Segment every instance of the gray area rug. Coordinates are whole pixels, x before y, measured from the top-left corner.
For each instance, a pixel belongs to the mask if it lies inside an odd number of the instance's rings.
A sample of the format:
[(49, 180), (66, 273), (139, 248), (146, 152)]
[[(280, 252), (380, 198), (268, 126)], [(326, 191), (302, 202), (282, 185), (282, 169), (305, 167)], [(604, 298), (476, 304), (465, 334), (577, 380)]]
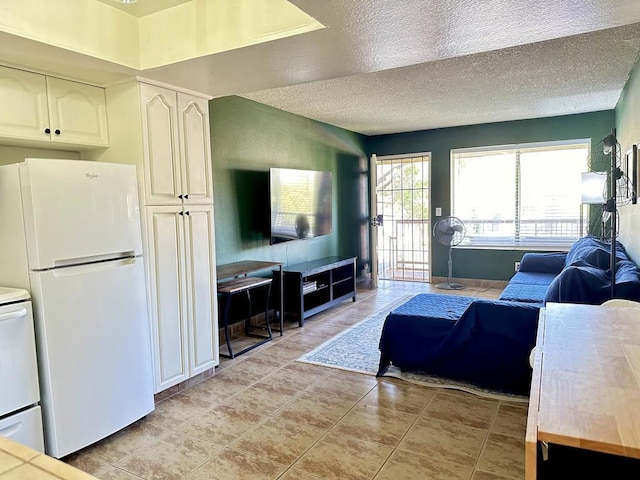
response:
[[(380, 356), (378, 345), (385, 318), (389, 312), (409, 299), (413, 295), (406, 295), (359, 322), (301, 357), (297, 361), (346, 370), (375, 376), (377, 372)], [(388, 377), (393, 377), (424, 386), (454, 389), (463, 391), (489, 398), (514, 402), (528, 402), (528, 398), (482, 388), (466, 382), (447, 379), (419, 371), (409, 372), (403, 372), (392, 365), (383, 376)]]

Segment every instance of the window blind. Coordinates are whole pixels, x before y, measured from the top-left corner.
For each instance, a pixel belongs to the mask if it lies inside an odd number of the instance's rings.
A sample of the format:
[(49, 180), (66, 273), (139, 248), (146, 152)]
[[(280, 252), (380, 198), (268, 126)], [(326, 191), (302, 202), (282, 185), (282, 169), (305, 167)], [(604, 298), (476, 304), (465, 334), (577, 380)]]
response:
[(466, 236), (463, 245), (505, 248), (533, 247), (544, 248), (566, 248), (582, 235), (581, 208), (580, 201), (581, 173), (586, 171), (590, 147), (588, 139), (568, 142), (533, 144), (474, 149), (452, 150), (451, 155), (452, 214), (462, 220), (466, 227)]

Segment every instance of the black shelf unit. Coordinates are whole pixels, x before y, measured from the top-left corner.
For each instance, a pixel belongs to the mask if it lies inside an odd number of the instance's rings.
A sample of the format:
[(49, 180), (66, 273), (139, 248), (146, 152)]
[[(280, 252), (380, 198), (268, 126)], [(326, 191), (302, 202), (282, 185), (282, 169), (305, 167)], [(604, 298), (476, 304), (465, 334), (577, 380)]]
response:
[[(356, 257), (346, 257), (332, 256), (310, 261), (291, 265), (282, 269), (284, 297), (283, 302), (284, 315), (298, 320), (300, 326), (304, 326), (304, 320), (337, 304), (349, 299), (356, 302)], [(280, 284), (280, 271), (274, 271), (273, 289), (278, 289)], [(278, 299), (278, 294), (273, 296)]]

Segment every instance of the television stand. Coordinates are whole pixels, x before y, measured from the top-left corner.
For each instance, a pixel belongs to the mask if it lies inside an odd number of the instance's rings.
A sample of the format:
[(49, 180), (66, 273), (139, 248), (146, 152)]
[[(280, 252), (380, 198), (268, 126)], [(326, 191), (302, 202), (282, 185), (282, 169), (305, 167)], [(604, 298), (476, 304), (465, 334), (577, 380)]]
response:
[[(284, 297), (283, 304), (284, 316), (288, 316), (298, 320), (300, 328), (304, 325), (305, 319), (349, 299), (356, 302), (356, 257), (346, 257), (332, 256), (310, 261), (291, 265), (282, 268)], [(280, 282), (280, 271), (274, 271), (274, 288), (279, 288)]]

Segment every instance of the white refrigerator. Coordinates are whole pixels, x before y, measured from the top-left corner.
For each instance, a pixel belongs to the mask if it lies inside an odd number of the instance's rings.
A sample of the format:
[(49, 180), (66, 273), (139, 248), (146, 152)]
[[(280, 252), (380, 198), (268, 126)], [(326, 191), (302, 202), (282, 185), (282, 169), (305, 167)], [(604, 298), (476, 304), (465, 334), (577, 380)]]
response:
[(130, 165), (74, 160), (26, 159), (24, 163), (0, 166), (0, 285), (25, 289), (30, 292), (33, 305), (46, 453), (58, 459), (110, 435), (153, 411), (154, 407), (149, 321), (146, 300), (139, 208), (135, 167)]

